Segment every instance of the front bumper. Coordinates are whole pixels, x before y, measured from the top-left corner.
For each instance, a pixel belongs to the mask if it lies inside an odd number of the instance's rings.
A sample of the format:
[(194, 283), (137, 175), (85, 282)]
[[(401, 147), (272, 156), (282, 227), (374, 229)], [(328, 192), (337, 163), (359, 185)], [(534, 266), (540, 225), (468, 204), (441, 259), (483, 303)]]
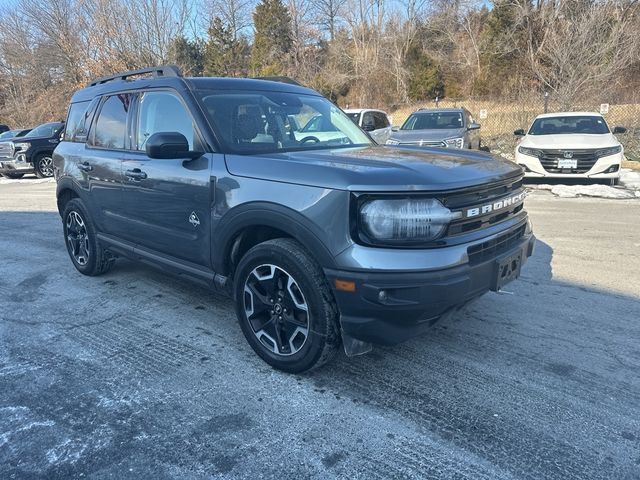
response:
[(468, 263), (441, 270), (392, 272), (356, 272), (325, 269), (325, 273), (331, 285), (335, 286), (335, 280), (355, 281), (355, 292), (348, 292), (334, 288), (334, 293), (339, 309), (343, 333), (360, 341), (386, 345), (392, 345), (412, 338), (433, 324), (443, 315), (456, 309), (492, 289), (494, 285), (496, 264), (498, 259), (521, 253), (522, 265), (533, 252), (535, 236), (528, 230), (516, 243), (494, 255), (485, 256), (481, 262), (472, 264)]
[(15, 158), (0, 158), (0, 174), (5, 173), (29, 173), (34, 171), (32, 164), (26, 161), (26, 157), (23, 153)]
[(524, 168), (525, 172), (525, 177), (532, 178), (540, 178), (544, 177), (553, 178), (585, 178), (604, 179), (619, 178), (623, 157), (622, 153), (599, 158), (590, 169), (585, 172), (579, 173), (554, 173), (546, 171), (538, 158), (516, 152), (515, 158), (515, 162)]

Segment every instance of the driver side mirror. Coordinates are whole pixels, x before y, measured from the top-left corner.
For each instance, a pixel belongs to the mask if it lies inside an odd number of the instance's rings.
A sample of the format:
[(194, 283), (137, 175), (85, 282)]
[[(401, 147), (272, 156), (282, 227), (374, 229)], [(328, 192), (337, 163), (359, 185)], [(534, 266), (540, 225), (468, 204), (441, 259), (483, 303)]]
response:
[(393, 131), (391, 132), (395, 132), (399, 131), (400, 127), (398, 126), (392, 126), (391, 130)]
[(525, 132), (524, 129), (518, 129), (513, 132), (515, 136), (525, 136)]
[(625, 127), (617, 126), (613, 128), (613, 134), (623, 134), (627, 132), (627, 130)]
[(145, 148), (148, 157), (154, 159), (182, 159), (187, 158), (194, 159), (201, 156), (203, 152), (190, 151), (188, 142), (185, 136), (178, 132), (159, 132), (151, 135), (147, 140)]
[(477, 123), (472, 123), (468, 126), (467, 130), (471, 131), (472, 130), (477, 130), (481, 128), (481, 125)]

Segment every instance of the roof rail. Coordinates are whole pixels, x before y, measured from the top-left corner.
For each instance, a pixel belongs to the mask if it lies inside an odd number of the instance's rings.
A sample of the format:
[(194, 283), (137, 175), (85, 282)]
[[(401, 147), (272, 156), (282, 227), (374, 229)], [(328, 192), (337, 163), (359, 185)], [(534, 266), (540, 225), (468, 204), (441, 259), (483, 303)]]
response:
[(285, 76), (265, 76), (263, 77), (253, 77), (253, 79), (272, 81), (300, 86), (305, 86), (303, 85), (297, 81), (289, 77)]
[(112, 75), (101, 77), (90, 82), (89, 86), (94, 86), (106, 83), (110, 81), (119, 80), (125, 80), (130, 77), (141, 75), (150, 74), (154, 77), (182, 77), (182, 73), (177, 65), (162, 65), (161, 66), (151, 67), (119, 73)]

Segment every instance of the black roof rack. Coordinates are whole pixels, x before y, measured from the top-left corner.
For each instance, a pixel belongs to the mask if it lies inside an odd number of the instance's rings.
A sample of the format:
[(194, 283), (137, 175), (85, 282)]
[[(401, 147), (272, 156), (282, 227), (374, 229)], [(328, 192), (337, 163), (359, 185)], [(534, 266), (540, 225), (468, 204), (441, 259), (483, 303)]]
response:
[(130, 77), (141, 75), (150, 74), (154, 77), (182, 77), (182, 73), (177, 65), (162, 65), (160, 66), (152, 67), (129, 71), (108, 76), (101, 77), (90, 82), (89, 86), (94, 86), (106, 83), (110, 81), (119, 80), (125, 80)]
[(253, 77), (254, 79), (272, 81), (300, 86), (305, 86), (303, 85), (297, 81), (289, 77), (285, 76), (266, 76), (264, 77)]

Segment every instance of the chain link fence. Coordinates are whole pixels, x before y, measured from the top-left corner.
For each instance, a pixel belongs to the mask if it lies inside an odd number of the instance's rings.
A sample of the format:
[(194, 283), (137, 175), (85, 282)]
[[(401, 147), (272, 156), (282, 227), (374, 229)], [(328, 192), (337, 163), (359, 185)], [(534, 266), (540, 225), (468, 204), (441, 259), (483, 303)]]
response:
[(627, 133), (616, 135), (625, 148), (625, 155), (628, 160), (640, 162), (640, 100), (614, 103), (608, 103), (605, 98), (601, 102), (595, 101), (581, 102), (566, 108), (548, 97), (541, 96), (533, 99), (490, 99), (480, 98), (454, 99), (448, 98), (443, 100), (400, 106), (391, 112), (393, 125), (401, 125), (411, 113), (420, 108), (440, 108), (463, 107), (470, 111), (475, 121), (481, 125), (482, 144), (484, 148), (509, 159), (513, 159), (515, 149), (520, 139), (512, 133), (517, 129), (528, 129), (536, 116), (545, 112), (576, 111), (598, 112), (602, 113), (610, 127), (621, 126), (627, 128)]

